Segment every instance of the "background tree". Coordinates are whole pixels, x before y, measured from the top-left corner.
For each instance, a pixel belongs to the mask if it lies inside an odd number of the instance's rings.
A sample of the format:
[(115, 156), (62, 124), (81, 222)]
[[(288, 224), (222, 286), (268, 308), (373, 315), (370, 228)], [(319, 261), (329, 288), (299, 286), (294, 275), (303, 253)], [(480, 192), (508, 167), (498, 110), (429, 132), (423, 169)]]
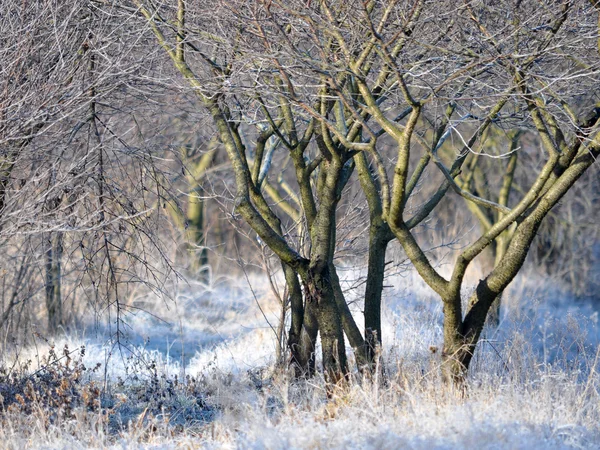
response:
[(149, 205), (155, 202), (161, 179), (150, 147), (139, 147), (131, 129), (136, 103), (132, 96), (123, 102), (123, 91), (144, 89), (144, 77), (133, 76), (144, 55), (124, 52), (114, 29), (91, 9), (88, 2), (16, 2), (3, 3), (0, 20), (2, 66), (0, 76), (0, 237), (3, 255), (2, 325), (6, 326), (7, 336), (27, 336), (40, 305), (44, 305), (48, 333), (55, 334), (69, 322), (78, 319), (76, 309), (91, 304), (99, 314), (116, 306), (118, 330), (128, 283), (148, 280), (151, 287), (160, 288), (169, 265), (154, 232), (161, 218)]

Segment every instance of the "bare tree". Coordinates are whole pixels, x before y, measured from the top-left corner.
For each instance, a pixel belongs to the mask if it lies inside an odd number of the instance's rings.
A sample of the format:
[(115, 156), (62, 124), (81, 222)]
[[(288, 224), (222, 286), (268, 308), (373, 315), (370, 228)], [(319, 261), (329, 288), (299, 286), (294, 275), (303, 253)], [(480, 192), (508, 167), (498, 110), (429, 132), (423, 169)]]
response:
[[(520, 270), (542, 221), (593, 162), (598, 153), (598, 105), (583, 107), (581, 96), (592, 96), (598, 80), (598, 27), (593, 14), (596, 3), (578, 0), (538, 4), (532, 1), (475, 2), (385, 1), (242, 1), (156, 3), (134, 2), (108, 6), (111, 13), (124, 19), (143, 18), (146, 27), (213, 120), (219, 140), (227, 152), (235, 179), (235, 209), (281, 261), (290, 293), (292, 315), (289, 340), (293, 360), (301, 369), (310, 371), (310, 355), (318, 330), (322, 341), (324, 370), (331, 381), (340, 380), (346, 371), (343, 329), (361, 365), (371, 363), (373, 350), (381, 341), (380, 308), (387, 243), (396, 238), (420, 275), (442, 299), (444, 306), (444, 372), (448, 379), (460, 380), (464, 377), (491, 306)], [(369, 272), (365, 300), (365, 338), (355, 325), (342, 292), (334, 263), (338, 207), (348, 181), (356, 170), (370, 210)], [(457, 257), (449, 280), (440, 274), (411, 230), (429, 216), (450, 191), (464, 198), (487, 226)], [(515, 153), (537, 153), (535, 146), (516, 147), (516, 136), (523, 130), (536, 134), (542, 151), (534, 182), (519, 193), (511, 189)], [(476, 287), (463, 314), (463, 284), (468, 267), (490, 244), (498, 247), (495, 266)], [(275, 156), (284, 152), (296, 175), (293, 193), (268, 183)], [(473, 170), (502, 172), (498, 194), (490, 199), (476, 185), (476, 174)], [(482, 136), (491, 128), (504, 131), (512, 144), (491, 154), (482, 153)], [(424, 183), (439, 183), (433, 193), (423, 198), (419, 195)], [(298, 240), (297, 227), (306, 229), (307, 241)], [(279, 201), (286, 195), (298, 202), (286, 202)]]
[[(22, 2), (10, 2), (2, 7), (0, 32), (4, 43), (0, 49), (3, 65), (1, 74), (2, 86), (0, 97), (0, 233), (4, 237), (15, 233), (21, 224), (33, 221), (40, 210), (32, 206), (28, 196), (31, 192), (30, 186), (45, 182), (48, 196), (44, 199), (43, 216), (52, 220), (60, 203), (55, 193), (67, 188), (56, 175), (56, 162), (60, 157), (54, 152), (43, 156), (44, 151), (36, 144), (40, 141), (53, 139), (64, 115), (72, 113), (82, 107), (81, 99), (83, 94), (76, 82), (86, 67), (84, 58), (87, 48), (87, 33), (70, 25), (77, 21), (85, 23), (88, 19), (80, 4), (60, 5), (48, 2), (37, 2), (32, 5)], [(54, 332), (62, 323), (61, 298), (60, 287), (62, 251), (62, 234), (49, 230), (43, 235), (45, 260), (45, 289), (49, 328)], [(52, 168), (43, 167), (43, 160), (51, 162)], [(4, 314), (12, 310), (12, 301)]]
[(149, 282), (159, 289), (168, 271), (167, 259), (161, 253), (162, 245), (154, 232), (162, 216), (155, 206), (160, 195), (160, 169), (153, 158), (151, 148), (138, 146), (135, 134), (131, 132), (136, 117), (126, 109), (135, 105), (135, 96), (127, 97), (127, 106), (123, 101), (123, 91), (144, 89), (143, 75), (139, 73), (140, 54), (120, 46), (118, 35), (106, 17), (98, 16), (87, 1), (70, 2), (15, 2), (5, 2), (0, 13), (1, 55), (3, 63), (0, 74), (0, 236), (6, 267), (16, 263), (19, 270), (4, 279), (3, 295), (12, 291), (9, 302), (3, 303), (2, 322), (18, 333), (20, 316), (26, 303), (39, 297), (45, 306), (49, 333), (56, 333), (75, 313), (64, 305), (67, 300), (73, 305), (76, 297), (87, 299), (95, 296), (99, 308), (105, 311), (107, 303), (120, 309), (128, 282)]
[[(413, 79), (410, 69), (400, 67), (385, 48), (380, 53), (396, 71), (395, 76), (411, 112), (404, 126), (391, 121), (373, 97), (368, 85), (361, 85), (361, 93), (370, 112), (383, 129), (396, 138), (398, 154), (392, 183), (383, 182), (381, 192), (384, 204), (388, 204), (387, 221), (420, 275), (440, 296), (444, 303), (444, 372), (448, 379), (462, 380), (471, 359), (491, 305), (520, 270), (542, 220), (594, 161), (599, 151), (596, 130), (599, 114), (597, 105), (576, 115), (573, 103), (580, 92), (592, 92), (597, 81), (598, 53), (594, 42), (598, 29), (588, 27), (582, 19), (590, 16), (587, 3), (567, 2), (537, 10), (533, 4), (521, 1), (517, 4), (465, 4), (459, 16), (455, 15), (459, 47), (424, 47), (432, 50), (464, 56), (460, 68), (472, 67), (474, 71), (468, 75), (468, 97), (453, 98), (448, 107), (455, 109), (459, 106), (468, 112), (458, 122), (474, 118), (481, 123), (471, 138), (463, 137), (456, 123), (428, 148), (429, 157), (447, 178), (439, 190), (451, 189), (479, 207), (495, 211), (496, 216), (482, 235), (463, 250), (456, 260), (450, 280), (443, 278), (431, 263), (410, 230), (411, 219), (404, 218), (411, 178), (409, 174), (409, 157), (419, 139), (418, 120), (428, 114), (432, 97), (420, 87), (422, 81)], [(535, 130), (544, 149), (546, 160), (535, 181), (510, 207), (506, 206), (506, 194), (496, 202), (476, 195), (454, 180), (465, 160), (480, 157), (473, 149), (476, 141), (490, 124), (507, 128), (527, 127)], [(462, 314), (462, 286), (468, 266), (486, 248), (508, 230), (513, 235), (503, 255), (498, 255), (494, 269), (480, 281), (470, 298), (466, 315)], [(457, 133), (463, 145), (449, 168), (439, 155), (439, 149), (451, 133)], [(516, 149), (508, 147), (504, 153), (507, 157)], [(575, 88), (571, 82), (571, 77), (580, 79)], [(567, 53), (578, 61), (573, 67)], [(484, 108), (486, 97), (495, 100)], [(439, 122), (449, 121), (449, 113)], [(499, 19), (510, 16), (511, 22)], [(491, 155), (502, 161), (501, 155)], [(422, 38), (416, 45), (423, 46)], [(383, 47), (383, 36), (379, 41)]]

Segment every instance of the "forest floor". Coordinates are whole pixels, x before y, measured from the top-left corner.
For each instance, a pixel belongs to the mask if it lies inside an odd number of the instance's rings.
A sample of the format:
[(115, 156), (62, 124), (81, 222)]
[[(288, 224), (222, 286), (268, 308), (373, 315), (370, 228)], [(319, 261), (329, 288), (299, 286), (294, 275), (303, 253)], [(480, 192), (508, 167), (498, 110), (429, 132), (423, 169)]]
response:
[[(472, 366), (465, 392), (443, 386), (439, 376), (439, 357), (442, 340), (442, 305), (413, 273), (388, 279), (383, 311), (383, 364), (386, 374), (369, 380), (354, 373), (350, 382), (327, 399), (322, 378), (295, 383), (283, 371), (274, 369), (279, 305), (265, 278), (216, 279), (209, 287), (198, 282), (179, 286), (169, 301), (145, 295), (131, 301), (138, 312), (124, 315), (119, 342), (115, 340), (116, 327), (93, 327), (49, 341), (38, 335), (33, 346), (5, 346), (0, 354), (0, 449), (142, 448), (153, 449), (186, 448), (327, 449), (331, 448), (496, 449), (600, 448), (600, 326), (597, 312), (589, 302), (570, 299), (553, 285), (525, 275), (515, 281), (505, 296), (502, 320), (499, 328), (487, 330)], [(360, 319), (359, 289), (353, 289), (361, 273), (348, 269), (342, 274), (356, 318)]]

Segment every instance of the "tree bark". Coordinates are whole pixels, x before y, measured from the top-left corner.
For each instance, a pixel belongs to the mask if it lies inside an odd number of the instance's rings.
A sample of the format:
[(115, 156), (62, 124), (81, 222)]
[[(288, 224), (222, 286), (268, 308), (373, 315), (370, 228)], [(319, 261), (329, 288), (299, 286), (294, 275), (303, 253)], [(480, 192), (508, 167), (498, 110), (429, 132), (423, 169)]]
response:
[(364, 300), (365, 334), (365, 340), (366, 360), (371, 366), (376, 364), (375, 358), (382, 343), (381, 316), (381, 304), (385, 271), (385, 259), (387, 247), (390, 240), (389, 226), (382, 222), (371, 223), (370, 232), (368, 262), (368, 269)]
[(311, 303), (308, 303), (304, 309), (304, 315), (303, 324), (300, 337), (299, 349), (297, 354), (298, 362), (298, 366), (300, 370), (299, 376), (312, 377), (316, 374), (316, 355), (315, 350), (318, 333), (318, 325), (313, 308)]
[(456, 294), (447, 298), (442, 298), (444, 307), (443, 308), (444, 315), (443, 330), (444, 343), (442, 353), (442, 377), (445, 382), (452, 382), (457, 383), (464, 377), (466, 368), (461, 360), (464, 342), (462, 332), (462, 308), (460, 294)]
[[(288, 344), (291, 354), (291, 359), (290, 363), (295, 369), (296, 377), (301, 376), (310, 372), (309, 363), (310, 357), (303, 356), (303, 346), (302, 333), (304, 320), (305, 310), (303, 303), (302, 289), (295, 271), (287, 265), (282, 264), (283, 268), (290, 300), (291, 318), (290, 328), (288, 334)], [(314, 352), (314, 344), (311, 340), (307, 345), (310, 347), (309, 353)], [(317, 329), (315, 332), (315, 339)]]
[(367, 357), (367, 351), (365, 341), (354, 319), (343, 294), (336, 268), (332, 263), (329, 268), (330, 278), (336, 304), (340, 314), (343, 330), (349, 342), (353, 349), (358, 370), (361, 370), (370, 363)]
[(305, 282), (305, 293), (306, 301), (310, 306), (315, 316), (321, 340), (323, 369), (327, 383), (335, 384), (344, 379), (348, 372), (344, 337), (340, 312), (336, 303), (334, 291), (332, 287), (329, 265), (326, 265), (321, 272), (309, 271)]
[[(497, 238), (495, 245), (492, 247), (494, 255), (494, 267), (496, 267), (502, 260), (506, 252), (510, 237), (505, 236), (506, 232)], [(492, 304), (489, 312), (487, 321), (490, 326), (498, 327), (500, 323), (502, 300), (502, 292), (497, 295)]]

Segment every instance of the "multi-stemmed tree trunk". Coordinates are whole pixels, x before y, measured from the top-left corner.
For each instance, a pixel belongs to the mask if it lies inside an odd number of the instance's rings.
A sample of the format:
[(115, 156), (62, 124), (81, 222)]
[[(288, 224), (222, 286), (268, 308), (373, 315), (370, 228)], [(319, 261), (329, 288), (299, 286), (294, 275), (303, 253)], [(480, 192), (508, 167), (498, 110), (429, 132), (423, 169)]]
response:
[[(186, 49), (185, 4), (181, 1), (178, 6), (176, 45), (172, 50), (161, 28), (161, 18), (138, 4), (162, 47), (166, 50), (180, 73), (185, 77), (213, 118), (219, 138), (228, 154), (236, 180), (236, 210), (269, 248), (280, 258), (291, 295), (291, 324), (289, 341), (294, 363), (300, 367), (300, 371), (312, 371), (315, 330), (320, 334), (323, 365), (327, 378), (332, 381), (339, 381), (347, 371), (344, 330), (355, 352), (359, 365), (364, 364), (365, 347), (363, 338), (354, 321), (344, 298), (333, 262), (336, 246), (336, 211), (343, 190), (353, 170), (351, 147), (333, 138), (331, 130), (318, 118), (319, 114), (330, 115), (333, 106), (329, 100), (331, 91), (322, 79), (314, 109), (310, 107), (309, 114), (314, 114), (302, 132), (297, 129), (300, 124), (293, 87), (285, 83), (289, 76), (282, 68), (276, 77), (269, 76), (269, 83), (281, 90), (272, 97), (278, 104), (274, 107), (278, 118), (272, 119), (271, 105), (263, 100), (259, 90), (255, 96), (261, 108), (263, 120), (270, 126), (258, 128), (255, 148), (247, 149), (241, 134), (241, 124), (234, 117), (221, 90), (223, 85), (217, 86), (211, 96), (207, 95), (205, 87), (186, 61)], [(285, 233), (280, 220), (263, 195), (263, 168), (270, 166), (272, 154), (264, 149), (272, 137), (276, 137), (289, 151), (294, 167), (301, 205), (301, 216), (306, 225), (310, 241), (307, 253), (303, 257), (293, 248)], [(212, 70), (226, 78), (227, 69), (214, 61), (210, 65)], [(309, 144), (318, 150), (317, 156), (307, 162)], [(253, 24), (257, 33), (265, 33), (259, 21)], [(342, 124), (346, 118), (338, 116), (338, 124)]]
[[(565, 154), (563, 159), (565, 166), (557, 168), (562, 174), (556, 178), (549, 189), (523, 217), (516, 229), (504, 256), (488, 276), (479, 282), (469, 301), (469, 310), (463, 321), (458, 322), (458, 315), (450, 318), (449, 330), (453, 331), (446, 342), (447, 374), (454, 379), (462, 379), (474, 353), (477, 341), (483, 329), (488, 312), (494, 301), (514, 278), (522, 267), (532, 242), (544, 218), (573, 185), (594, 162), (600, 151), (600, 143), (596, 142), (577, 151), (579, 145), (576, 141), (569, 146), (572, 153), (571, 158)], [(462, 269), (461, 260), (454, 271), (458, 275)], [(454, 304), (457, 309), (458, 302)]]

